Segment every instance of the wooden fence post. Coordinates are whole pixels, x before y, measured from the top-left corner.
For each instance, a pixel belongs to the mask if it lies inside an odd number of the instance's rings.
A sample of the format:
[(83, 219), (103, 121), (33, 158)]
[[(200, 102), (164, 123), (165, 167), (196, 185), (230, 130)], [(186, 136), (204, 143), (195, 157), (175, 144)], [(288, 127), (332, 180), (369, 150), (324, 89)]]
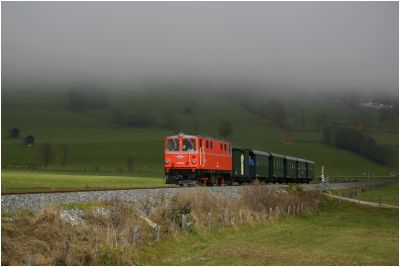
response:
[(64, 241), (63, 251), (62, 251), (60, 260), (59, 264), (62, 265), (69, 265), (67, 264), (67, 260), (69, 249), (69, 241), (67, 240)]
[(124, 239), (120, 239), (119, 246), (120, 244), (120, 248), (122, 251), (125, 247), (125, 240)]
[(139, 226), (134, 226), (132, 233), (132, 244), (134, 244), (134, 245), (138, 243), (139, 238), (140, 234), (140, 230)]
[(210, 231), (211, 228), (211, 224), (212, 226), (211, 221), (211, 217), (212, 215), (210, 211), (208, 214), (208, 219), (207, 226)]
[(182, 214), (182, 216), (181, 227), (183, 231), (186, 231), (187, 223), (187, 219), (185, 214)]
[(34, 248), (31, 248), (29, 252), (28, 252), (26, 265), (29, 266), (33, 266), (34, 264), (34, 260), (35, 252)]
[(157, 224), (154, 229), (154, 237), (156, 241), (159, 241), (160, 235), (160, 226)]
[(272, 220), (272, 207), (269, 208), (269, 213), (268, 220)]
[(228, 211), (229, 210), (225, 209), (223, 218), (224, 218), (223, 222), (224, 226), (228, 223), (227, 222)]
[(239, 213), (240, 224), (243, 224), (243, 221), (241, 209), (240, 208)]
[(287, 209), (287, 215), (290, 215), (290, 204)]
[(93, 261), (96, 261), (98, 252), (98, 245), (99, 241), (98, 241), (97, 237), (96, 237), (93, 243), (94, 248), (94, 252)]

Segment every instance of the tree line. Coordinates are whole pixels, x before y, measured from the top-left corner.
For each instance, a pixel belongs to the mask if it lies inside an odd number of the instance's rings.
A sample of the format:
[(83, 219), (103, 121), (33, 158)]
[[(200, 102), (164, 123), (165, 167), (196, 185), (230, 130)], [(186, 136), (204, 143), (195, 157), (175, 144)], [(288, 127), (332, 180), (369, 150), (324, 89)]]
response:
[(322, 133), (322, 138), (325, 143), (341, 148), (345, 149), (366, 157), (375, 162), (380, 164), (389, 165), (393, 163), (394, 156), (392, 152), (384, 146), (377, 144), (376, 140), (364, 132), (357, 130), (353, 128), (338, 126), (333, 124), (334, 125), (324, 126)]
[(68, 107), (75, 111), (83, 111), (89, 109), (98, 109), (107, 108), (109, 105), (109, 101), (108, 97), (104, 91), (99, 89), (82, 89), (72, 88), (67, 91)]

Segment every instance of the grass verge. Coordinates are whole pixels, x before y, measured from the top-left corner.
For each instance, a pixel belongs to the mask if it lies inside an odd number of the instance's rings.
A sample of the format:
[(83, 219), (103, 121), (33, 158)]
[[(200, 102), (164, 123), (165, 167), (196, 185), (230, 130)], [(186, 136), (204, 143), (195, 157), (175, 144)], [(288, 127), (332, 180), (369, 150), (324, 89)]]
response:
[(173, 237), (166, 241), (143, 249), (137, 255), (137, 264), (142, 265), (398, 265), (399, 249), (398, 210), (391, 210), (367, 207), (323, 198), (320, 207), (320, 212), (316, 214), (286, 217), (277, 223), (269, 223), (253, 226), (245, 226), (238, 229), (230, 229), (223, 231), (189, 233), (183, 236)]
[(157, 187), (166, 186), (163, 178), (149, 178), (139, 177), (117, 176), (80, 175), (58, 174), (39, 173), (16, 171), (3, 171), (1, 177), (2, 193), (29, 192), (49, 192), (57, 190), (91, 189), (106, 189), (129, 188)]
[(399, 184), (397, 183), (391, 183), (381, 187), (375, 188), (361, 194), (359, 194), (354, 198), (361, 200), (380, 203), (379, 202), (380, 200), (382, 204), (387, 204), (399, 206)]

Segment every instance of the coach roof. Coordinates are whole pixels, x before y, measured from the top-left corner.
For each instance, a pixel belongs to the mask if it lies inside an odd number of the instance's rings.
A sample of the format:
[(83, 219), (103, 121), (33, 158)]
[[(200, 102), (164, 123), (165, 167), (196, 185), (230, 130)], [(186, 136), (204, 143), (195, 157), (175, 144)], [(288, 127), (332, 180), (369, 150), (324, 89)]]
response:
[(265, 152), (256, 150), (252, 150), (252, 151), (255, 155), (259, 155), (269, 157), (270, 155), (270, 153), (269, 152)]
[(269, 153), (272, 157), (281, 158), (282, 158), (282, 159), (286, 156), (282, 155), (269, 152), (271, 153)]

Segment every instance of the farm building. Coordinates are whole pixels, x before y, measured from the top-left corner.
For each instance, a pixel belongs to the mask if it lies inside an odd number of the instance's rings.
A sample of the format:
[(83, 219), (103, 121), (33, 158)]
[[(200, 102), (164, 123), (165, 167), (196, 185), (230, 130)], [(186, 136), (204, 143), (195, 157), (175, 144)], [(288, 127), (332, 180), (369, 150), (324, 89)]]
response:
[(24, 144), (28, 146), (32, 146), (34, 143), (34, 138), (35, 140), (34, 136), (30, 135), (28, 135), (24, 137)]
[(12, 128), (8, 130), (8, 137), (11, 138), (15, 138), (19, 137), (20, 132), (19, 129), (15, 128)]

